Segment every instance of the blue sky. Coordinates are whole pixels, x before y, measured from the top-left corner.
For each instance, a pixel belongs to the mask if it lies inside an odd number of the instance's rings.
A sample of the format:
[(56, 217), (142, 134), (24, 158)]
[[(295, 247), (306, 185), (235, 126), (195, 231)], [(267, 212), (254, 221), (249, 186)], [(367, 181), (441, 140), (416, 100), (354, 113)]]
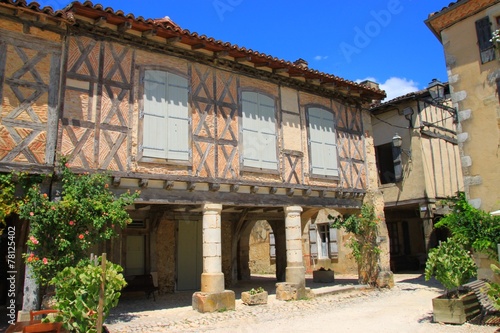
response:
[[(446, 70), (442, 45), (423, 22), (429, 14), (440, 10), (450, 4), (450, 0), (396, 0), (368, 1), (354, 0), (346, 1), (326, 0), (294, 1), (270, 0), (164, 0), (160, 1), (134, 0), (101, 0), (93, 3), (147, 18), (159, 18), (168, 16), (182, 28), (292, 62), (301, 57), (309, 62), (309, 67), (353, 81), (369, 78), (381, 84), (381, 88), (386, 90), (390, 98), (423, 88), (434, 78), (447, 82)], [(58, 0), (40, 0), (40, 4), (58, 9), (65, 7), (69, 2)]]

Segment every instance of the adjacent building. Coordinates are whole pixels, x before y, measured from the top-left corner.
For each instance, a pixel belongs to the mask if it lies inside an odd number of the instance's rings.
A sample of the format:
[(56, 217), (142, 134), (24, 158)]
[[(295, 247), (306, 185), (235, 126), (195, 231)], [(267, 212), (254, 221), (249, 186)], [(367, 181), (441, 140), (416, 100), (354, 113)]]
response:
[(385, 205), (384, 211), (390, 240), (390, 250), (391, 270), (395, 272), (405, 270), (418, 270), (424, 266), (429, 249), (436, 246), (439, 240), (444, 240), (447, 236), (442, 229), (434, 229), (434, 223), (447, 212), (447, 207), (443, 204), (443, 200), (456, 194), (464, 189), (460, 155), (457, 137), (457, 111), (449, 105), (448, 86), (433, 79), (428, 88), (402, 96), (378, 105), (372, 108), (372, 121), (380, 187), (383, 194)]
[[(0, 171), (20, 170), (51, 174), (60, 155), (68, 156), (71, 169), (77, 172), (109, 171), (112, 176), (111, 188), (117, 193), (139, 189), (142, 193), (129, 212), (134, 222), (115, 240), (104, 248), (110, 259), (124, 266), (126, 275), (154, 274), (161, 292), (196, 291), (193, 304), (200, 312), (235, 306), (230, 287), (236, 280), (250, 277), (248, 248), (250, 230), (257, 221), (266, 221), (272, 230), (276, 279), (294, 285), (302, 292), (305, 285), (305, 268), (312, 262), (309, 247), (303, 244), (304, 235), (309, 235), (311, 223), (316, 226), (323, 261), (338, 262), (339, 269), (356, 270), (344, 244), (345, 235), (328, 229), (328, 214), (357, 213), (369, 193), (379, 215), (383, 218), (383, 202), (379, 194), (369, 106), (386, 95), (376, 87), (359, 84), (308, 68), (305, 61), (290, 62), (182, 29), (169, 19), (146, 19), (87, 2), (75, 2), (58, 11), (22, 1), (0, 0)], [(381, 269), (389, 269), (388, 241), (382, 243)], [(20, 253), (26, 237), (25, 232), (17, 234)], [(210, 309), (203, 302), (207, 298), (215, 300), (216, 308)], [(387, 240), (387, 229), (381, 224), (381, 237)], [(57, 178), (46, 189), (57, 189)]]

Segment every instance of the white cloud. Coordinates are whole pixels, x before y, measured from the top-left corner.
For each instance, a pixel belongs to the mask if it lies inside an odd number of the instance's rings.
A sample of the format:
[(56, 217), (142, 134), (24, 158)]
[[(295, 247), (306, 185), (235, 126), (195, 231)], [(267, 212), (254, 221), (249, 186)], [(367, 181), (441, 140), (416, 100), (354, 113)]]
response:
[(370, 77), (360, 80), (356, 80), (357, 83), (367, 80), (373, 81), (379, 83), (381, 90), (385, 90), (387, 96), (384, 101), (388, 101), (397, 97), (419, 90), (417, 82), (403, 78), (395, 77), (391, 77), (382, 83), (378, 82), (374, 77)]
[(314, 60), (319, 61), (328, 59), (328, 56), (324, 56), (318, 55), (314, 57)]

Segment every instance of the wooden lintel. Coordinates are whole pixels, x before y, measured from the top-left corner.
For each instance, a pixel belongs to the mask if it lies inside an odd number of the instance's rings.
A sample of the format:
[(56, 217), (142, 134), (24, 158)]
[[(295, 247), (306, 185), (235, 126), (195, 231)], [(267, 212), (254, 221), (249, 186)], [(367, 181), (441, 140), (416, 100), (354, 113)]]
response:
[(233, 184), (232, 186), (231, 184), (230, 191), (234, 193), (238, 192), (240, 186), (237, 184)]
[(148, 186), (148, 179), (144, 178), (142, 179), (140, 179), (139, 182), (139, 187), (143, 188), (147, 188)]
[(131, 29), (132, 27), (132, 23), (127, 21), (122, 23), (117, 27), (117, 31), (123, 33)]
[(116, 176), (112, 178), (112, 185), (116, 187), (120, 186), (121, 181), (121, 177), (118, 177)]
[(194, 50), (196, 50), (204, 48), (206, 45), (203, 43), (199, 43), (197, 44), (191, 45), (191, 49)]
[(165, 181), (164, 188), (167, 190), (171, 190), (173, 188), (174, 184), (174, 182), (172, 181)]
[(179, 36), (175, 36), (175, 37), (166, 38), (167, 45), (168, 44), (173, 44), (181, 41), (183, 39)]
[(229, 55), (229, 52), (227, 51), (218, 51), (214, 52), (214, 57), (216, 58), (225, 57)]
[(143, 32), (142, 33), (142, 37), (153, 37), (157, 35), (157, 30), (155, 29), (149, 29), (151, 30), (147, 30)]
[(303, 196), (308, 197), (311, 195), (312, 191), (312, 189), (310, 188), (306, 189), (304, 189), (302, 193)]
[(209, 190), (213, 192), (216, 192), (220, 190), (220, 183), (210, 183), (209, 186)]
[(287, 196), (291, 196), (289, 197), (293, 196), (295, 191), (294, 188), (288, 188), (286, 191)]
[(256, 68), (261, 67), (265, 67), (270, 65), (270, 62), (263, 62), (259, 63), (254, 63), (254, 67)]
[(251, 186), (250, 188), (250, 192), (254, 194), (258, 192), (259, 188), (259, 186)]
[(289, 69), (287, 68), (275, 68), (274, 70), (273, 68), (273, 73), (276, 74), (284, 73), (288, 73)]
[(107, 21), (107, 17), (105, 16), (101, 16), (99, 17), (94, 20), (94, 25), (101, 26), (103, 26)]
[(188, 182), (187, 185), (187, 190), (190, 191), (194, 191), (196, 187), (196, 183), (194, 182)]
[(269, 194), (276, 194), (278, 189), (277, 187), (270, 187), (269, 190)]
[(243, 57), (238, 57), (234, 58), (235, 61), (239, 63), (249, 61), (251, 61), (251, 57), (249, 56), (245, 56)]

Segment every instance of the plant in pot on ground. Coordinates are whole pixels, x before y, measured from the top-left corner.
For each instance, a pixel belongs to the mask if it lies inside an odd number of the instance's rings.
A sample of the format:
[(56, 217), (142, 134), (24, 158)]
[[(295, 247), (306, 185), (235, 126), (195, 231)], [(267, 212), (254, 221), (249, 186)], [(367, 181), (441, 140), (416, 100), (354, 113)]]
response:
[(430, 250), (426, 264), (425, 271), (425, 279), (428, 280), (433, 277), (441, 283), (445, 289), (445, 294), (433, 299), (433, 314), (435, 322), (440, 322), (461, 324), (479, 314), (480, 308), (476, 295), (472, 292), (460, 288), (476, 275), (477, 268), (470, 254), (459, 240), (451, 238), (444, 242), (441, 242), (439, 246)]
[(268, 295), (267, 291), (266, 291), (261, 287), (257, 287), (259, 288), (253, 288), (248, 291), (244, 292), (242, 292), (241, 297), (242, 302), (247, 305), (252, 305), (265, 304), (267, 303)]

